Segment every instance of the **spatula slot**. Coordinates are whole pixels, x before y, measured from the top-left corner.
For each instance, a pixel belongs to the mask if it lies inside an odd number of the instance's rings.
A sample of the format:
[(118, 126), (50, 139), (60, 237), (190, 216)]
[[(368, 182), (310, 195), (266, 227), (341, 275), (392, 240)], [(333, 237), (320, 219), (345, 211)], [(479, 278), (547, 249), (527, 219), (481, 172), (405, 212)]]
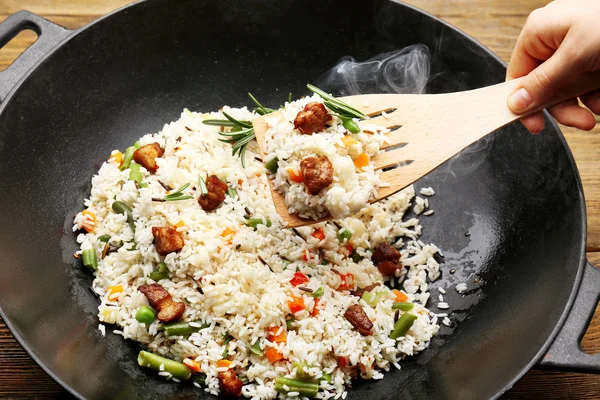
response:
[(409, 144), (406, 142), (402, 142), (390, 146), (383, 149), (384, 152), (388, 152), (391, 151), (405, 147), (405, 146)]
[(397, 110), (397, 108), (388, 108), (383, 110), (367, 114), (370, 118), (375, 118), (381, 116), (385, 113), (386, 114), (390, 114)]
[(391, 133), (396, 131), (400, 129), (404, 125), (393, 125), (386, 128), (390, 131), (387, 133)]
[(407, 166), (413, 163), (415, 161), (413, 160), (406, 160), (395, 164), (382, 168), (382, 171), (385, 172), (399, 168)]

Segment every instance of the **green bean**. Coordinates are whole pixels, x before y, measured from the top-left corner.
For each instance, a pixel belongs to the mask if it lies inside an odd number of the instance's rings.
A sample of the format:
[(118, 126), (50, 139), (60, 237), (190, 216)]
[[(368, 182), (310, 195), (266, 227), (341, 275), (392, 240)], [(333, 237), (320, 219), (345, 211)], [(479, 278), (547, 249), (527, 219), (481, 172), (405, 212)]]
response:
[(267, 227), (271, 227), (272, 224), (270, 219), (266, 218), (265, 219), (263, 223), (263, 218), (250, 218), (246, 220), (247, 225), (255, 229), (256, 230), (258, 226), (262, 224), (266, 224)]
[(242, 381), (243, 385), (245, 385), (249, 383), (250, 382), (248, 377), (246, 376), (241, 376), (238, 378)]
[[(163, 329), (167, 336), (182, 336), (189, 335), (202, 329), (209, 327), (209, 324), (203, 324), (199, 321), (192, 322), (177, 322), (163, 325)], [(190, 324), (198, 325), (199, 326), (194, 326)]]
[(193, 376), (193, 380), (200, 385), (203, 386), (206, 384), (207, 375), (206, 375), (202, 373), (198, 373)]
[(137, 142), (132, 146), (128, 147), (125, 152), (123, 158), (122, 163), (119, 169), (122, 171), (130, 167), (131, 162), (133, 159), (133, 154), (140, 146), (138, 142)]
[(360, 255), (355, 251), (354, 251), (351, 256), (351, 260), (352, 258), (353, 262), (358, 263), (364, 259), (364, 257)]
[(168, 272), (169, 270), (167, 264), (163, 262), (162, 262), (158, 264), (158, 272)]
[(111, 236), (107, 234), (103, 234), (105, 235), (102, 235), (97, 238), (100, 242), (104, 242), (104, 243), (108, 242), (111, 238)]
[(408, 313), (404, 313), (398, 320), (395, 324), (393, 330), (389, 336), (392, 339), (397, 339), (406, 335), (407, 331), (411, 328), (418, 316)]
[(158, 266), (158, 271), (151, 272), (149, 275), (150, 279), (154, 280), (156, 282), (160, 281), (162, 279), (167, 279), (169, 276), (169, 271), (167, 265), (164, 263), (159, 263)]
[(324, 289), (323, 287), (319, 287), (319, 289), (318, 289), (312, 293), (312, 297), (317, 298), (321, 297), (324, 293)]
[[(281, 393), (286, 394), (290, 392), (298, 392), (300, 396), (312, 397), (312, 398), (316, 397), (319, 389), (319, 383), (307, 382), (301, 380), (282, 377), (277, 377), (275, 380), (275, 390)], [(284, 389), (285, 385), (288, 389)]]
[(343, 243), (350, 240), (352, 236), (352, 233), (348, 230), (344, 228), (337, 233), (337, 237), (340, 242)]
[(228, 187), (228, 188), (227, 192), (226, 192), (228, 196), (235, 200), (239, 198), (239, 195), (236, 189), (231, 187)]
[(137, 321), (148, 325), (152, 323), (155, 319), (155, 314), (153, 310), (149, 307), (147, 306), (143, 306), (139, 307), (136, 313), (135, 317)]
[(343, 123), (343, 126), (350, 132), (356, 134), (360, 132), (360, 128), (358, 124), (352, 119), (348, 118), (344, 118), (342, 119)]
[[(159, 372), (162, 371), (168, 372), (175, 378), (182, 380), (186, 380), (190, 378), (191, 374), (191, 370), (183, 364), (143, 350), (139, 354), (137, 360), (139, 366), (149, 368)], [(161, 364), (163, 367), (161, 370)]]
[(91, 248), (89, 248), (82, 251), (82, 257), (83, 265), (85, 266), (92, 271), (96, 271), (98, 268), (97, 255), (95, 249)]
[(135, 162), (131, 162), (130, 167), (129, 180), (131, 180), (137, 182), (139, 186), (140, 185), (142, 184), (143, 175), (142, 174), (140, 165)]
[(132, 210), (128, 205), (121, 201), (115, 201), (112, 205), (112, 209), (115, 213), (122, 214), (126, 215), (128, 223), (132, 231), (135, 233), (135, 223), (133, 217)]
[(269, 161), (265, 164), (265, 168), (270, 172), (272, 173), (276, 173), (279, 167), (278, 163), (279, 161), (278, 157), (275, 157)]
[(309, 380), (313, 378), (311, 375), (304, 371), (305, 366), (306, 368), (310, 367), (304, 362), (293, 362), (291, 366), (293, 371), (294, 370), (295, 370), (296, 376), (300, 379), (305, 380)]
[(325, 259), (323, 259), (321, 263), (321, 265), (326, 266), (329, 264), (329, 263), (330, 262)]
[(248, 347), (252, 353), (253, 353), (258, 356), (264, 356), (264, 352), (260, 347), (260, 342), (261, 341), (257, 340), (253, 343), (255, 344), (249, 344)]
[(332, 375), (329, 373), (323, 373), (321, 378), (320, 379), (320, 380), (324, 380), (328, 383), (331, 383), (332, 381)]
[(375, 292), (376, 291), (370, 292), (365, 291), (362, 296), (361, 299), (366, 302), (369, 306), (374, 307), (385, 297), (388, 296), (388, 293), (383, 291)]
[(404, 312), (410, 311), (414, 308), (414, 304), (409, 302), (396, 302), (392, 304), (392, 309), (397, 310), (406, 311)]
[(291, 330), (295, 328), (295, 318), (292, 314), (287, 320), (286, 318), (286, 328), (289, 330)]

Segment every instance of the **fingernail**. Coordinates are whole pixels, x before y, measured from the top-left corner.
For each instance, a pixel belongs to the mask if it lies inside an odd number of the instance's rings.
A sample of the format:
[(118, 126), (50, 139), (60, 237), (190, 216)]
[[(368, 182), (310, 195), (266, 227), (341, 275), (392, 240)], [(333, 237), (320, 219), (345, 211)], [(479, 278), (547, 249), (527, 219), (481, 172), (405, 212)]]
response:
[(525, 111), (532, 102), (532, 98), (529, 92), (524, 88), (520, 88), (511, 95), (509, 96), (507, 104), (509, 108), (515, 112)]

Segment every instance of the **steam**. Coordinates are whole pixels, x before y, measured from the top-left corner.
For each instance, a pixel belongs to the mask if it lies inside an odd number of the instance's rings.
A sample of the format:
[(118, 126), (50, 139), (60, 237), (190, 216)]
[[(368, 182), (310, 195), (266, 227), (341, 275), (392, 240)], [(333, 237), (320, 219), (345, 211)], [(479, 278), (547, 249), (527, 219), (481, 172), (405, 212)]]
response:
[[(433, 76), (430, 75), (431, 64), (435, 62), (436, 57), (435, 52), (440, 49), (435, 49), (432, 57), (428, 47), (422, 44), (416, 44), (400, 50), (380, 54), (368, 60), (360, 62), (349, 56), (341, 59), (336, 66), (321, 76), (317, 83), (320, 87), (337, 96), (380, 93), (421, 94), (425, 92), (428, 82), (432, 83), (434, 92), (437, 80), (444, 79), (452, 79), (454, 91), (459, 91), (467, 88), (465, 82), (459, 78), (462, 74), (459, 70), (451, 75), (447, 72), (439, 72)], [(479, 168), (491, 152), (494, 135), (488, 135), (462, 151), (436, 170), (436, 180), (443, 182), (451, 177), (464, 176)], [(440, 40), (437, 46), (441, 46)]]
[(397, 51), (380, 54), (368, 60), (360, 62), (351, 57), (345, 57), (339, 61), (337, 65), (319, 79), (318, 85), (339, 96), (354, 95), (366, 93), (390, 93), (419, 94), (424, 92), (430, 73), (430, 56), (428, 48), (424, 45), (416, 44)]

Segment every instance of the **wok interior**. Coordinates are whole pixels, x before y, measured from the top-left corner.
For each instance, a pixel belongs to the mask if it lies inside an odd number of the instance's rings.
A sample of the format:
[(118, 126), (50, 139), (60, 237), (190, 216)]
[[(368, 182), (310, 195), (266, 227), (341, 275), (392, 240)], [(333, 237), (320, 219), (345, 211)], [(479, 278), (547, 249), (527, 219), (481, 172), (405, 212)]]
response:
[[(164, 123), (177, 119), (182, 109), (210, 111), (225, 105), (248, 105), (247, 90), (269, 107), (282, 103), (290, 91), (297, 95), (305, 94), (304, 84), (314, 81), (346, 54), (361, 59), (417, 43), (426, 43), (432, 54), (432, 70), (427, 92), (433, 93), (475, 88), (503, 80), (504, 67), (488, 52), (462, 34), (404, 5), (386, 1), (219, 1), (162, 1), (140, 3), (89, 27), (43, 62), (15, 94), (0, 116), (0, 249), (0, 304), (14, 332), (45, 367), (79, 394), (91, 398), (197, 398), (199, 391), (192, 386), (164, 382), (138, 368), (135, 360), (139, 346), (109, 333), (102, 339), (97, 331), (97, 301), (89, 289), (93, 277), (71, 256), (78, 248), (70, 224), (89, 192), (91, 177), (114, 148), (123, 149), (143, 134), (160, 130)], [(438, 194), (430, 200), (435, 215), (422, 218), (424, 242), (435, 242), (446, 254), (442, 278), (434, 287), (466, 282), (472, 293), (463, 298), (451, 289), (446, 298), (461, 321), (452, 336), (444, 326), (427, 351), (403, 363), (403, 372), (390, 372), (383, 381), (356, 383), (349, 398), (487, 398), (501, 391), (532, 361), (555, 327), (569, 298), (581, 260), (584, 231), (581, 194), (575, 171), (559, 132), (553, 126), (534, 138), (518, 125), (512, 125), (479, 142), (417, 183), (417, 187), (433, 186)], [(429, 306), (435, 311), (436, 289)]]

